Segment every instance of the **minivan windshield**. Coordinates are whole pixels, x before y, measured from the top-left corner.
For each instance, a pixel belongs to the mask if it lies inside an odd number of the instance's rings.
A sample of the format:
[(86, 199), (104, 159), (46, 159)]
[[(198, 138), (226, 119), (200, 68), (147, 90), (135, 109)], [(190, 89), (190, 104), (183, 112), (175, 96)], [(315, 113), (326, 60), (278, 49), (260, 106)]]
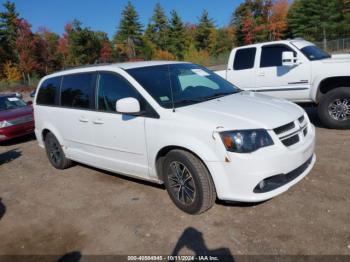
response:
[(13, 96), (14, 97), (6, 96), (2, 96), (4, 97), (0, 97), (0, 111), (2, 111), (14, 109), (22, 107), (25, 107), (27, 104), (21, 99), (17, 97)]
[(332, 57), (327, 53), (319, 48), (313, 45), (312, 45), (301, 48), (301, 51), (308, 59), (312, 61), (326, 59)]
[(186, 63), (181, 64), (169, 64), (129, 69), (127, 71), (161, 106), (166, 108), (179, 107), (202, 102), (239, 92), (239, 89), (224, 79), (207, 69), (198, 65)]

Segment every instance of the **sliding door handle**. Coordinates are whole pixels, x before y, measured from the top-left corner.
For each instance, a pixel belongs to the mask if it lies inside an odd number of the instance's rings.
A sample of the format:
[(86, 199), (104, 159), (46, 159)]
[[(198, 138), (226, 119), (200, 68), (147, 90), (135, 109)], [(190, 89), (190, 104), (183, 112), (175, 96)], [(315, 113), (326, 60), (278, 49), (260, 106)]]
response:
[(105, 124), (104, 123), (101, 119), (97, 119), (93, 121), (94, 124), (99, 125)]
[(81, 117), (80, 116), (79, 121), (85, 123), (89, 122), (89, 120), (88, 119), (84, 117)]

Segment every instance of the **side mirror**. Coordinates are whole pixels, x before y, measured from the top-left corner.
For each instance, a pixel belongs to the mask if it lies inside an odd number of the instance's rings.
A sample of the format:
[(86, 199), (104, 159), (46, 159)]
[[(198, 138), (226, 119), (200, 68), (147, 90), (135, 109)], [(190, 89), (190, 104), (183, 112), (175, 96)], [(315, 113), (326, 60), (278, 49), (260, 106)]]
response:
[(129, 114), (133, 115), (137, 114), (137, 115), (141, 113), (140, 108), (140, 104), (138, 100), (134, 98), (130, 97), (127, 97), (116, 101), (116, 111), (123, 114)]
[(286, 51), (282, 53), (282, 66), (291, 67), (295, 66), (299, 64), (296, 57), (294, 57), (294, 53), (289, 51)]
[(31, 101), (27, 101), (27, 105), (29, 106), (33, 104), (33, 102)]

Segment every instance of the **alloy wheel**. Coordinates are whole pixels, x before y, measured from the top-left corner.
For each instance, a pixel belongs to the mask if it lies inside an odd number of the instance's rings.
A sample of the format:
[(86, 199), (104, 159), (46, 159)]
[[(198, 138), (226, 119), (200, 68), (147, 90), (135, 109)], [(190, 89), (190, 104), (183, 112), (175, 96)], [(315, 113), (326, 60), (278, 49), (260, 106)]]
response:
[(335, 99), (334, 101), (329, 104), (328, 109), (329, 115), (334, 119), (338, 121), (345, 121), (350, 119), (350, 100), (347, 98), (343, 98), (339, 99)]
[(48, 142), (49, 146), (49, 155), (51, 159), (55, 165), (59, 164), (59, 163), (61, 160), (61, 152), (58, 144), (55, 140), (51, 139), (50, 138)]
[(169, 189), (172, 195), (179, 201), (184, 205), (188, 205), (192, 204), (195, 200), (196, 194), (196, 189), (194, 180), (192, 175), (188, 168), (182, 163), (177, 161), (170, 162), (170, 167), (168, 176), (169, 180)]

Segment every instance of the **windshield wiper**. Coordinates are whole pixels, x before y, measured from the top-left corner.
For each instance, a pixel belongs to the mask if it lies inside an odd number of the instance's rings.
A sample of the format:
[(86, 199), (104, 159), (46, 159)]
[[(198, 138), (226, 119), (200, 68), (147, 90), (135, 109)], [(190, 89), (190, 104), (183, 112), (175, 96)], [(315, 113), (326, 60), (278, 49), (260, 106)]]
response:
[(200, 99), (184, 99), (182, 100), (174, 101), (174, 104), (180, 104), (195, 103), (202, 102), (202, 100)]
[(237, 93), (237, 91), (233, 92), (225, 93), (215, 93), (212, 95), (205, 97), (201, 98), (201, 101), (206, 101), (218, 98), (229, 95)]

